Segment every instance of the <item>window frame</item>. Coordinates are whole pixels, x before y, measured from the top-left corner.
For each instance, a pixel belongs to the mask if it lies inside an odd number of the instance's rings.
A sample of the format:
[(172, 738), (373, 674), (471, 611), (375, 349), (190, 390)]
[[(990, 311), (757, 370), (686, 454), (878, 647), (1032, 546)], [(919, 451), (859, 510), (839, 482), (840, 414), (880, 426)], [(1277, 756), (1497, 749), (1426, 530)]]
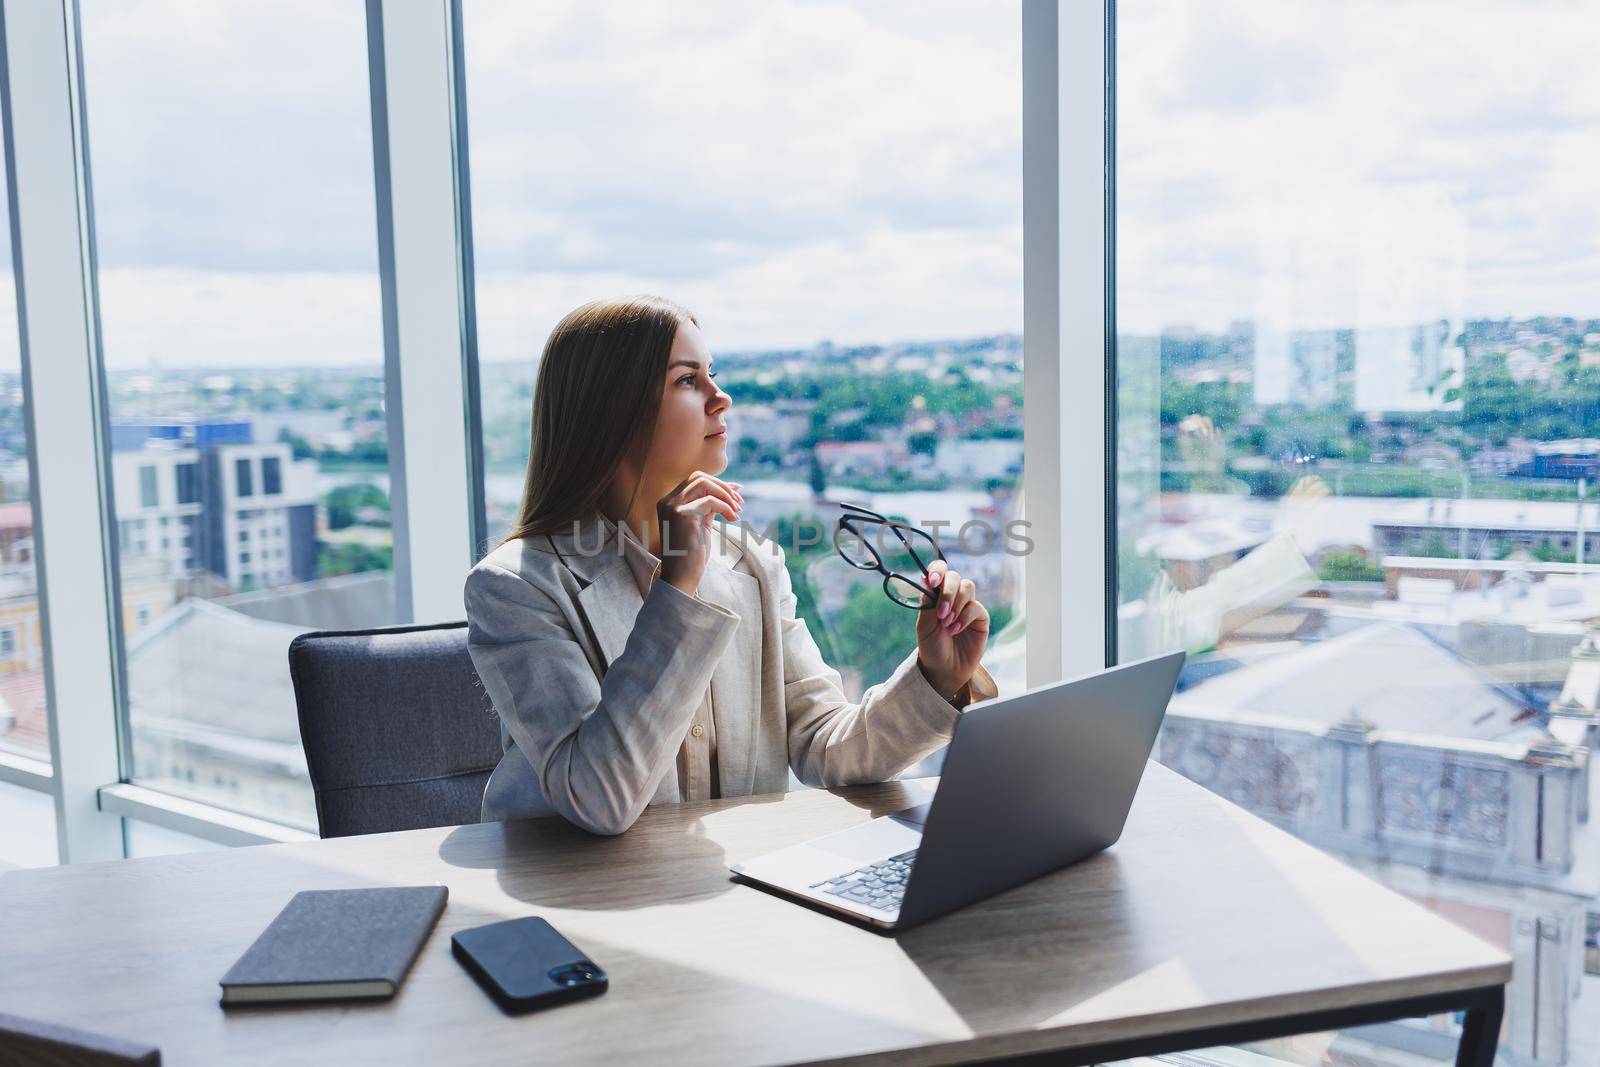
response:
[[(0, 67), (13, 260), (26, 413), (25, 422), (36, 534), (35, 556), (51, 755), (50, 762), (5, 759), (7, 780), (53, 794), (61, 863), (119, 858), (125, 853), (121, 820), (100, 812), (98, 788), (119, 775), (121, 764), (121, 621), (115, 608), (120, 538), (111, 501), (110, 426), (100, 348), (91, 190), (84, 124), (81, 53), (74, 4), (57, 2), (0, 6)], [(56, 649), (71, 649), (71, 669), (57, 670)]]
[(1022, 0), (1024, 167), (1024, 446), (1024, 508), (1034, 546), (1024, 566), (1024, 598), (1028, 621), (1027, 682), (1032, 687), (1100, 670), (1115, 662), (1115, 401), (1116, 365), (1114, 239), (1114, 78), (1115, 0), (1095, 4)]

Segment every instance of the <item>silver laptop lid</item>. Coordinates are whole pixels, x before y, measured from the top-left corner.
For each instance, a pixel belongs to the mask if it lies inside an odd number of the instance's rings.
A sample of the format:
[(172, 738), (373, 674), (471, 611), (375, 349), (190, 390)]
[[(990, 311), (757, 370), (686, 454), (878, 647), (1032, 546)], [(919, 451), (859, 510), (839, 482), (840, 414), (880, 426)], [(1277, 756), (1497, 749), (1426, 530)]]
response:
[(1059, 868), (1112, 845), (1120, 835), (1185, 657), (1176, 651), (973, 706), (957, 722), (896, 925), (905, 928)]

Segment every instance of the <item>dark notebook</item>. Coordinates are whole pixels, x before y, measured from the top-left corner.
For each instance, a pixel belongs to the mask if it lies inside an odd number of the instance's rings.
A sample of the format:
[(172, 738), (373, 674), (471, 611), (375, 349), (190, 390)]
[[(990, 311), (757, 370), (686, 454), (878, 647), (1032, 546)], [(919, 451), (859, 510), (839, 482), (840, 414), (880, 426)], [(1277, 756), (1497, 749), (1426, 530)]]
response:
[(296, 894), (221, 980), (223, 1003), (391, 997), (395, 994), (443, 910), (448, 891), (443, 885), (360, 889), (302, 891)]

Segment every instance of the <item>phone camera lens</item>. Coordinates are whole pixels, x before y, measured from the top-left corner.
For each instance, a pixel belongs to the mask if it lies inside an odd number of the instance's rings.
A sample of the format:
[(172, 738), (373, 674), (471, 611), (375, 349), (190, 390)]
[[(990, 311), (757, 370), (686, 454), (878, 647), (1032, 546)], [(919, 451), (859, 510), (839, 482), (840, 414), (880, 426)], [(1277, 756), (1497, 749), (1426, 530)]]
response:
[(553, 968), (549, 972), (550, 978), (559, 985), (571, 987), (596, 981), (600, 979), (600, 970), (588, 960), (581, 960)]

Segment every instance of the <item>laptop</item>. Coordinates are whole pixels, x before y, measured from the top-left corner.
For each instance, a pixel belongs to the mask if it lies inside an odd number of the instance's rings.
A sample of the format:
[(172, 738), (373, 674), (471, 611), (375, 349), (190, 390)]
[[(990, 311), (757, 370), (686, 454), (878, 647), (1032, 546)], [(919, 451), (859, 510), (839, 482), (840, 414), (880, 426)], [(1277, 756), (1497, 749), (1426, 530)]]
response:
[(743, 880), (882, 930), (903, 930), (1070, 864), (1110, 847), (1119, 839), (1183, 663), (1185, 654), (1177, 651), (970, 706), (958, 719), (932, 801), (730, 867)]

